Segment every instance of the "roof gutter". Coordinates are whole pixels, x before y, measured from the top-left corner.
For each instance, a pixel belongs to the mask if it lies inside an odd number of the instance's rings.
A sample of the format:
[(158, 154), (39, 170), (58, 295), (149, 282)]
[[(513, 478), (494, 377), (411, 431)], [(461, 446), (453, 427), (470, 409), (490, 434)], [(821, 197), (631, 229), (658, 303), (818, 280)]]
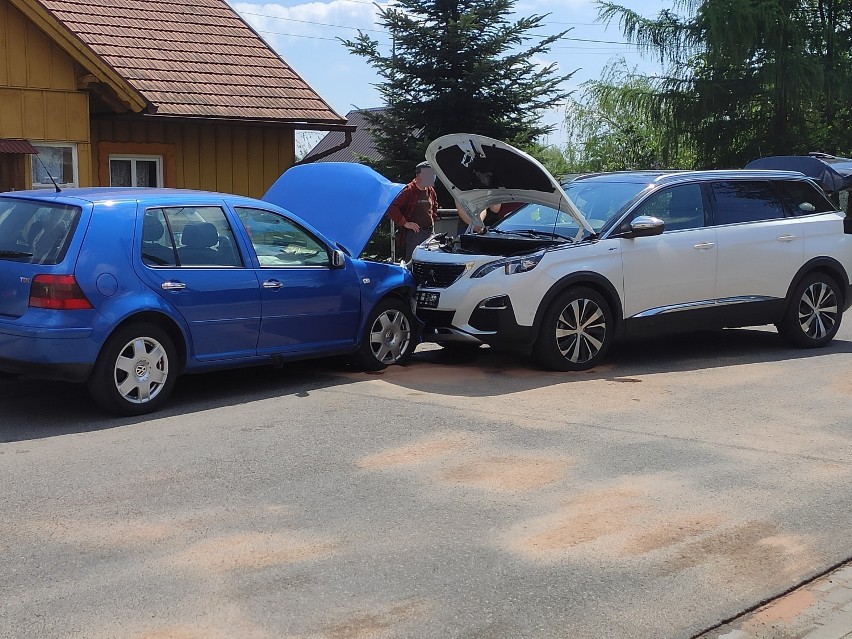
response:
[(338, 151), (348, 147), (352, 141), (352, 131), (348, 130), (344, 130), (344, 141), (341, 143), (317, 154), (303, 159), (295, 163), (294, 166), (316, 162), (323, 158), (328, 156)]
[(108, 114), (92, 114), (93, 119), (101, 117), (112, 119), (135, 119), (140, 116), (149, 119), (166, 119), (178, 122), (218, 122), (230, 124), (275, 126), (289, 129), (302, 130), (333, 131), (354, 132), (357, 126), (347, 124), (342, 120), (338, 122), (332, 121), (317, 121), (309, 122), (301, 120), (291, 120), (267, 118), (237, 117), (202, 115), (165, 114), (151, 110), (142, 113)]

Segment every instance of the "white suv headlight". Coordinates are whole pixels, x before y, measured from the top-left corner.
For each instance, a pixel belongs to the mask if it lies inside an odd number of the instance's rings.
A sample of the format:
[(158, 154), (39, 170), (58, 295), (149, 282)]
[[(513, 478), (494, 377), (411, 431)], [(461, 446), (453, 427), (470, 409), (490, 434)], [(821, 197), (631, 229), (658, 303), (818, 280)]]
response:
[(507, 275), (526, 272), (535, 268), (544, 256), (544, 250), (535, 254), (498, 260), (484, 265), (477, 269), (470, 277), (473, 278), (481, 278), (495, 270), (503, 268)]

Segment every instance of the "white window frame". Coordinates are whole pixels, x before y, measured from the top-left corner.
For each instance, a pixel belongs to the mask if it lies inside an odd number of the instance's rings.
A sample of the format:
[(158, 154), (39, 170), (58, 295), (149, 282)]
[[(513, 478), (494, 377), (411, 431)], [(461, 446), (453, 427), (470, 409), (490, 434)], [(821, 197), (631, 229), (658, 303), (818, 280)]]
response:
[[(57, 180), (56, 184), (61, 188), (71, 188), (79, 186), (79, 175), (78, 152), (77, 143), (61, 142), (31, 142), (37, 151), (41, 148), (70, 148), (72, 152), (72, 182), (59, 182), (57, 176), (52, 175), (53, 179)], [(33, 155), (31, 161), (32, 165), (31, 167), (33, 179), (32, 186), (33, 189), (54, 189), (55, 187), (52, 182), (41, 183), (35, 182), (36, 169), (42, 166), (42, 159), (38, 158), (38, 155)]]
[(136, 161), (153, 161), (156, 163), (157, 181), (156, 187), (163, 187), (163, 156), (159, 155), (125, 154), (110, 154), (108, 160), (108, 169), (110, 177), (110, 186), (113, 186), (111, 182), (111, 163), (113, 160), (120, 161), (131, 161), (131, 175), (132, 187), (136, 187)]

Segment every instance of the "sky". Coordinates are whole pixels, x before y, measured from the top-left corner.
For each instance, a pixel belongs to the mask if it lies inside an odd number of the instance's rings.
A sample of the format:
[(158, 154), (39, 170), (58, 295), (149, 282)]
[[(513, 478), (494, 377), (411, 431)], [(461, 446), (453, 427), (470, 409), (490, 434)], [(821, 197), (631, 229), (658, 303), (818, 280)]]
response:
[[(366, 0), (317, 0), (310, 2), (295, 0), (264, 1), (226, 0), (305, 81), (341, 116), (354, 109), (381, 106), (381, 99), (374, 85), (381, 80), (364, 58), (350, 54), (337, 38), (354, 39), (360, 29), (380, 43), (380, 51), (390, 52), (390, 40), (379, 24), (376, 3)], [(628, 68), (650, 74), (660, 71), (659, 63), (640, 54), (636, 47), (628, 44), (616, 23), (607, 26), (597, 20), (598, 10), (596, 0), (518, 0), (514, 12), (519, 16), (546, 15), (542, 27), (533, 33), (544, 36), (570, 29), (563, 40), (554, 43), (549, 54), (537, 61), (541, 66), (556, 62), (558, 75), (574, 74), (561, 88), (578, 93), (583, 82), (599, 78), (607, 64), (620, 57), (626, 61)], [(561, 124), (564, 118), (564, 105), (555, 105), (544, 114), (543, 123), (555, 126), (555, 131), (542, 142), (559, 146), (565, 145), (565, 134)], [(654, 17), (664, 8), (671, 8), (672, 0), (622, 0), (619, 4), (648, 17)], [(297, 138), (297, 152), (308, 150), (323, 135), (304, 133)]]

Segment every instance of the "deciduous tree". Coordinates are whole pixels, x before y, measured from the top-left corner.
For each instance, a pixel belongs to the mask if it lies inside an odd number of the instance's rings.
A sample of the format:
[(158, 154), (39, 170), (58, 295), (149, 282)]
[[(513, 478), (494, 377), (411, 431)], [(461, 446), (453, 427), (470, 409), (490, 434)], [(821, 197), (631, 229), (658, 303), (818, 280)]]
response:
[(600, 2), (600, 17), (606, 22), (617, 20), (625, 36), (662, 61), (668, 69), (662, 77), (648, 78), (654, 90), (641, 96), (610, 87), (610, 98), (652, 110), (667, 125), (667, 145), (695, 145), (697, 168), (739, 167), (753, 158), (769, 155), (802, 154), (815, 149), (838, 154), (852, 150), (852, 132), (843, 122), (849, 119), (852, 91), (852, 4), (847, 0), (681, 0), (651, 20), (614, 3)]

